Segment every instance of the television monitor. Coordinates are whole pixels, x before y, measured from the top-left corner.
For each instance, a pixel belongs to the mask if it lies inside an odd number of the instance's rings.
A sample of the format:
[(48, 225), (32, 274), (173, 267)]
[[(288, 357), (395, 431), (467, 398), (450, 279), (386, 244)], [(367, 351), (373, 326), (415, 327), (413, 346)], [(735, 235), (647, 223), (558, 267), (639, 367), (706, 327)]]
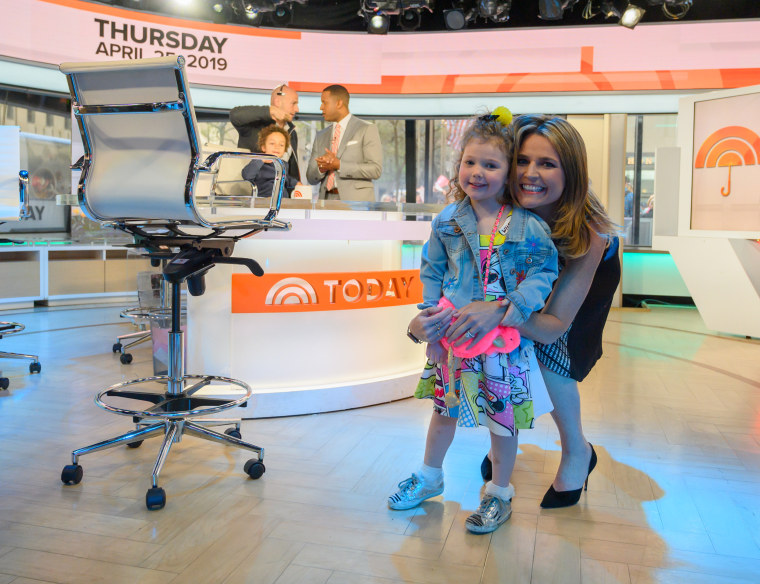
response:
[(749, 239), (760, 239), (760, 86), (714, 92), (684, 98), (679, 101), (679, 142), (681, 146), (681, 182), (679, 200), (679, 234)]

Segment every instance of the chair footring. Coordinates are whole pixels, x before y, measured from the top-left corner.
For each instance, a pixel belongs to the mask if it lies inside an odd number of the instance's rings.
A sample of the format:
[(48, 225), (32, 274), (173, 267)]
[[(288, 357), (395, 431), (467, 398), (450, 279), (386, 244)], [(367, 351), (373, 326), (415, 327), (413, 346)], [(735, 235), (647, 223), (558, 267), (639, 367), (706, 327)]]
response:
[[(183, 387), (184, 391), (178, 393), (149, 391), (140, 391), (132, 388), (138, 385), (159, 384), (170, 389), (173, 382), (167, 375), (149, 377), (131, 380), (110, 386), (97, 395), (95, 402), (101, 408), (116, 414), (148, 419), (181, 420), (214, 414), (240, 405), (253, 396), (250, 386), (241, 381), (225, 377), (208, 375), (184, 375), (179, 382)], [(115, 397), (146, 401), (154, 405), (144, 410), (130, 409), (109, 404), (103, 398)], [(232, 388), (238, 397), (226, 397), (213, 395), (214, 390), (221, 387), (213, 383), (221, 383), (223, 392), (228, 394)], [(200, 390), (206, 388), (212, 395), (194, 395)]]

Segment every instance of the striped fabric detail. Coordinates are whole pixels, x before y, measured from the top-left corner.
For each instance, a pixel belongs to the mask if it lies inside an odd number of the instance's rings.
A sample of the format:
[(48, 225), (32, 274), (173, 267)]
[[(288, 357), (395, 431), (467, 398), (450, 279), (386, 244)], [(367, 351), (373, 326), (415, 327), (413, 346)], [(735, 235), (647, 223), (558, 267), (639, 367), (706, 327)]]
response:
[(536, 356), (540, 363), (553, 372), (564, 377), (570, 377), (570, 359), (567, 344), (568, 334), (572, 325), (553, 344), (546, 345), (536, 342), (535, 347)]

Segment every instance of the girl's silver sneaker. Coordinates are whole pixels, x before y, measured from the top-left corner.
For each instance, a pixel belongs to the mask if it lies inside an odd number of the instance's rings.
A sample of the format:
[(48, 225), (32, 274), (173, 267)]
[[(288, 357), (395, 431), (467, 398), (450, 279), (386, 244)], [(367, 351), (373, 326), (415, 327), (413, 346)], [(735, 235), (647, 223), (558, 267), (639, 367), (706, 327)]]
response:
[(403, 510), (415, 507), (425, 500), (442, 494), (444, 486), (442, 478), (439, 483), (433, 484), (424, 480), (424, 478), (413, 473), (411, 477), (399, 483), (398, 486), (399, 490), (388, 498), (388, 508), (395, 510)]
[(483, 534), (492, 532), (509, 519), (512, 513), (511, 504), (511, 500), (504, 500), (494, 495), (486, 493), (483, 498), (476, 512), (471, 515), (466, 519), (465, 524), (468, 531), (478, 534)]

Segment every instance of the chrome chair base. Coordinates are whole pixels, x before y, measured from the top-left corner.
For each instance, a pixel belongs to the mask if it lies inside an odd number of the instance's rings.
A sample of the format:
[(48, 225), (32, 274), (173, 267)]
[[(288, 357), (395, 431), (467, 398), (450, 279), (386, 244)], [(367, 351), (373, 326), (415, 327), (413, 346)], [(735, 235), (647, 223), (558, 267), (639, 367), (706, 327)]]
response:
[[(164, 440), (159, 450), (152, 474), (152, 485), (146, 494), (146, 505), (151, 511), (163, 508), (166, 501), (166, 493), (158, 484), (159, 476), (173, 444), (180, 441), (185, 434), (206, 440), (245, 449), (253, 452), (258, 456), (246, 462), (243, 469), (250, 478), (257, 479), (265, 472), (263, 448), (241, 440), (240, 421), (215, 418), (197, 419), (244, 404), (252, 395), (251, 387), (240, 381), (224, 377), (205, 375), (186, 375), (179, 381), (185, 388), (179, 393), (144, 391), (137, 390), (133, 387), (158, 383), (165, 390), (174, 380), (165, 375), (132, 380), (116, 384), (100, 392), (95, 399), (96, 405), (113, 413), (132, 417), (137, 428), (118, 436), (77, 449), (72, 452), (72, 464), (65, 466), (61, 474), (63, 484), (77, 484), (82, 480), (83, 470), (78, 459), (84, 455), (124, 445), (134, 448), (139, 447), (144, 440), (163, 434)], [(217, 382), (243, 389), (243, 395), (233, 398), (198, 395), (199, 390), (211, 387)], [(112, 403), (115, 399), (144, 401), (153, 405), (142, 410), (118, 406)], [(223, 434), (212, 430), (208, 426), (231, 425)]]
[[(24, 354), (0, 351), (0, 359), (4, 358), (17, 359), (26, 359), (32, 361), (29, 366), (29, 372), (33, 374), (41, 372), (41, 366), (38, 355)], [(21, 332), (26, 328), (23, 324), (15, 322), (0, 322), (0, 339), (5, 336)], [(9, 378), (1, 376), (0, 370), (0, 390), (5, 390), (9, 388), (10, 382)]]
[(144, 321), (150, 318), (149, 310), (138, 307), (124, 309), (120, 314), (120, 317), (130, 320), (134, 324), (140, 328), (137, 331), (117, 336), (117, 340), (112, 347), (112, 353), (120, 353), (120, 362), (123, 364), (128, 364), (132, 362), (133, 358), (129, 350), (138, 345), (147, 342), (151, 340), (151, 333), (150, 329), (145, 327)]

